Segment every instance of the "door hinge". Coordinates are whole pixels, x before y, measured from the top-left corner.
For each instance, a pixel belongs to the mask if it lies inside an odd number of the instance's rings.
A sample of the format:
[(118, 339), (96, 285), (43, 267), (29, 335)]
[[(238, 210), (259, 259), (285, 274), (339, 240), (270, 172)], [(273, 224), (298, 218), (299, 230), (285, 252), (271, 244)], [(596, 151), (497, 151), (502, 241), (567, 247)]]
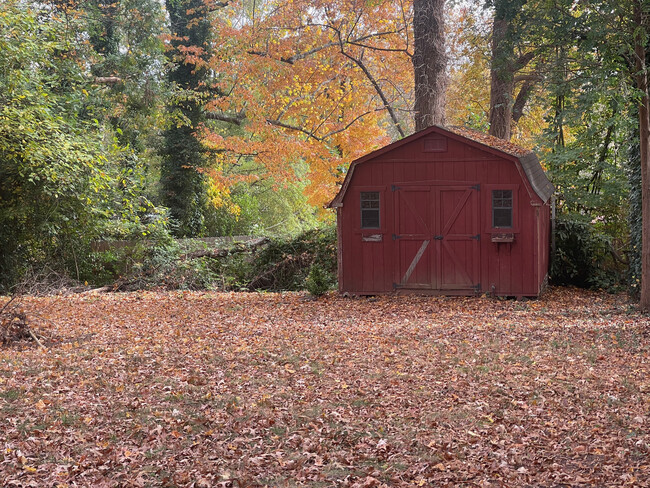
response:
[(476, 191), (480, 191), (480, 184), (477, 184), (472, 186), (469, 188), (476, 190)]
[(471, 239), (479, 241), (481, 240), (481, 236), (480, 233), (478, 234), (470, 237), (470, 239)]
[(436, 235), (435, 237), (434, 235), (434, 240), (443, 240), (444, 236), (442, 235)]
[(394, 234), (392, 234), (392, 239), (395, 240), (402, 238), (402, 236)]
[(396, 191), (401, 189), (401, 188), (395, 185), (391, 185), (391, 191), (395, 192)]

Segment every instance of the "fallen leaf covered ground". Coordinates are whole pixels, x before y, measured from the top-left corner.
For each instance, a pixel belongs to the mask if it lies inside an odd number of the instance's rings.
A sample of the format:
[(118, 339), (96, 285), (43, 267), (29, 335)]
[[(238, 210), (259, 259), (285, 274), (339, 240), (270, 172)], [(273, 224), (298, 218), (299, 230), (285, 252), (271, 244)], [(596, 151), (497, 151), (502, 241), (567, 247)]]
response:
[(650, 486), (650, 323), (621, 296), (554, 288), (540, 300), (521, 302), (484, 298), (398, 297), (348, 299), (330, 295), (313, 302), (304, 294), (153, 292), (25, 299), (22, 304), (38, 327), (47, 349), (17, 345), (0, 349), (0, 486), (74, 487), (219, 486), (344, 486), (362, 488), (389, 486)]

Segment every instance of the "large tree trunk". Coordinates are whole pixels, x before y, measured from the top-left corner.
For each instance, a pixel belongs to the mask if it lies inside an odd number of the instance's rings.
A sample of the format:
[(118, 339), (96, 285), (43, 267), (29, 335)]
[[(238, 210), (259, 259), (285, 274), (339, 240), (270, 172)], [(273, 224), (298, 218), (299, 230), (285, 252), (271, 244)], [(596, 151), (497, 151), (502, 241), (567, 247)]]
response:
[(641, 165), (642, 209), (642, 258), (641, 262), (642, 270), (640, 305), (641, 311), (650, 312), (650, 179), (650, 103), (648, 91), (648, 84), (646, 58), (646, 48), (643, 37), (644, 17), (642, 10), (641, 0), (637, 0), (634, 4), (635, 42), (635, 59), (636, 83), (637, 87), (642, 93), (639, 105), (640, 158)]
[[(494, 0), (493, 4), (495, 9), (492, 29), (491, 50), (491, 63), (490, 110), (489, 115), (490, 127), (489, 134), (508, 141), (511, 137), (513, 122), (517, 122), (522, 117), (527, 102), (536, 83), (540, 81), (541, 76), (535, 72), (517, 76), (537, 55), (537, 51), (528, 49), (519, 54), (515, 54), (515, 46), (521, 41), (521, 37), (527, 28), (523, 20), (518, 18), (527, 0)], [(516, 85), (522, 83), (516, 98), (515, 95)]]
[(414, 0), (413, 6), (414, 12), (413, 24), (414, 30), (414, 49), (413, 60), (415, 84), (415, 94), (414, 115), (416, 132), (433, 125), (443, 125), (445, 121), (445, 95), (447, 82), (446, 71), (446, 65), (447, 61), (445, 49), (444, 24), (444, 8), (445, 0)]
[(509, 140), (511, 136), (511, 124), (513, 112), (514, 74), (513, 64), (514, 52), (511, 45), (506, 39), (509, 23), (508, 19), (499, 18), (495, 15), (492, 32), (492, 52), (490, 98), (490, 125), (489, 134), (502, 139)]

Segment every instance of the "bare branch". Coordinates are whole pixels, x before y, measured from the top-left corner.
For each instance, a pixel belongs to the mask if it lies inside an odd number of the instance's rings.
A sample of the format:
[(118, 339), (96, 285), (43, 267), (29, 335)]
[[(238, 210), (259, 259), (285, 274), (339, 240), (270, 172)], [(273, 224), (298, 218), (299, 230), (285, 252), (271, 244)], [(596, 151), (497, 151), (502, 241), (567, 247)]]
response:
[(15, 300), (18, 295), (13, 295), (8, 302), (4, 304), (4, 306), (0, 310), (0, 314)]
[[(410, 57), (411, 55), (406, 48), (401, 49), (382, 48), (362, 43), (363, 41), (398, 33), (404, 30), (400, 29), (398, 30), (384, 31), (365, 35), (351, 40), (348, 39), (342, 42), (345, 44), (352, 45), (377, 51), (388, 52), (404, 52)], [(304, 52), (298, 53), (288, 57), (281, 57), (276, 60), (289, 64), (293, 64), (298, 61), (307, 58), (312, 55), (329, 48), (340, 45), (341, 41), (331, 41), (320, 46), (316, 47)], [(338, 34), (341, 34), (337, 29), (330, 25), (326, 24), (314, 24), (306, 24), (306, 26), (321, 27), (333, 30)], [(269, 52), (250, 50), (247, 54), (263, 57), (270, 57)]]
[(319, 142), (323, 142), (323, 138), (318, 137), (310, 131), (301, 127), (288, 124), (279, 120), (275, 119), (266, 119), (267, 123), (279, 127), (291, 130), (300, 132), (305, 134), (309, 137)]
[(380, 107), (375, 109), (367, 111), (359, 115), (343, 127), (327, 134), (321, 137), (322, 139), (326, 139), (330, 137), (339, 133), (343, 132), (349, 128), (356, 122), (365, 116), (376, 112), (383, 111), (385, 107)]
[(240, 113), (236, 115), (232, 115), (226, 114), (219, 112), (206, 112), (205, 114), (206, 118), (210, 120), (214, 120), (231, 123), (236, 125), (241, 126), (244, 121), (246, 117), (245, 113)]
[(514, 62), (513, 67), (513, 73), (518, 71), (522, 69), (527, 66), (530, 61), (531, 61), (537, 56), (538, 52), (537, 50), (533, 50), (523, 54)]
[(120, 77), (114, 76), (108, 76), (106, 77), (95, 77), (94, 79), (94, 83), (101, 84), (113, 85), (119, 83), (120, 83), (124, 80)]
[(388, 100), (381, 87), (367, 67), (361, 60), (356, 58), (345, 51), (342, 44), (341, 46), (341, 53), (352, 61), (361, 69), (375, 89), (378, 95), (381, 99), (385, 109), (387, 110), (396, 129), (402, 138), (405, 137), (405, 133), (398, 119), (392, 106)]
[(405, 53), (408, 57), (412, 57), (412, 54), (405, 48), (399, 48), (401, 49), (393, 48), (383, 48), (366, 44), (350, 41), (346, 44), (352, 45), (371, 50), (383, 52), (401, 52)]
[(290, 64), (294, 64), (295, 62), (306, 58), (318, 52), (337, 45), (337, 42), (330, 42), (320, 46), (312, 49), (302, 53), (298, 53), (294, 55), (287, 58), (281, 57), (280, 61)]

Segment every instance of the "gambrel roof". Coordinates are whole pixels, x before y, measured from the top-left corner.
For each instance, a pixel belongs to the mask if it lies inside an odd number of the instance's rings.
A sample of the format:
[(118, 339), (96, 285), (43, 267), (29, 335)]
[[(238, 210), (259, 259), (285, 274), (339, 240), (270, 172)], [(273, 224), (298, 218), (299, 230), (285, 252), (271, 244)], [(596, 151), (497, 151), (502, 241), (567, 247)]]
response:
[(352, 162), (342, 186), (339, 192), (329, 205), (330, 208), (340, 207), (348, 187), (356, 166), (367, 161), (375, 158), (385, 153), (429, 135), (435, 133), (460, 141), (491, 153), (503, 156), (519, 164), (526, 178), (534, 192), (543, 202), (547, 202), (555, 190), (553, 185), (548, 178), (534, 152), (509, 142), (481, 132), (463, 127), (452, 126), (448, 127), (438, 126), (432, 126), (370, 153)]

